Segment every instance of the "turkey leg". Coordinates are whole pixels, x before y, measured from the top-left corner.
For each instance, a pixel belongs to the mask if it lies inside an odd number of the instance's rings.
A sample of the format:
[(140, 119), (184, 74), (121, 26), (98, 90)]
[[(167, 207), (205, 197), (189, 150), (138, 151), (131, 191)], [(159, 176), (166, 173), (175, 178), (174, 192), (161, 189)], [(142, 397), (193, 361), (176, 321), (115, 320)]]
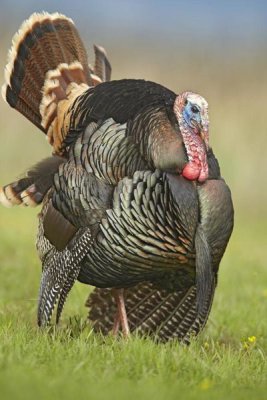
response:
[(125, 337), (129, 336), (130, 332), (128, 323), (126, 310), (124, 301), (124, 297), (123, 292), (124, 294), (124, 289), (114, 289), (113, 293), (117, 306), (117, 311), (115, 317), (112, 333), (115, 335), (117, 334), (120, 326), (121, 324), (123, 334)]

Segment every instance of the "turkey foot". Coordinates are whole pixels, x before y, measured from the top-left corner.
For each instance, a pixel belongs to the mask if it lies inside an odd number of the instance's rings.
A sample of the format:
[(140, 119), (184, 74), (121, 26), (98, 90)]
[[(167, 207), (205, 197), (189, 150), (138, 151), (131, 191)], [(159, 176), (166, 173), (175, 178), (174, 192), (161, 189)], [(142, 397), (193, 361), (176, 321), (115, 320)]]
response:
[(117, 306), (117, 310), (112, 331), (113, 335), (117, 335), (120, 326), (121, 324), (123, 334), (125, 337), (129, 336), (130, 332), (128, 323), (126, 310), (124, 301), (124, 297), (123, 292), (124, 294), (124, 289), (114, 289), (113, 292), (114, 296)]

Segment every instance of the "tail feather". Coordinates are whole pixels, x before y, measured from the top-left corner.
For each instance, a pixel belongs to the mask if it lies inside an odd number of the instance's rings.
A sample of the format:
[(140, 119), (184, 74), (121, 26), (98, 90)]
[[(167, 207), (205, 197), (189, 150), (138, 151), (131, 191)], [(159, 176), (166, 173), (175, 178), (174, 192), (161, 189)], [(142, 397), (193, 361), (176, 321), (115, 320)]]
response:
[[(76, 61), (69, 64), (65, 63), (59, 64), (56, 69), (50, 70), (46, 73), (44, 84), (42, 90), (42, 99), (39, 108), (42, 119), (41, 124), (49, 136), (49, 129), (56, 118), (58, 113), (57, 107), (59, 102), (68, 99), (69, 96), (75, 87), (78, 96), (80, 94), (78, 90), (81, 86), (84, 91), (89, 87), (85, 82), (86, 80), (83, 68), (80, 62)], [(58, 129), (57, 136), (62, 134), (62, 130)], [(67, 100), (67, 106), (69, 107), (71, 102)], [(62, 141), (62, 136), (60, 138)]]
[(45, 195), (53, 183), (53, 175), (57, 172), (59, 165), (65, 162), (65, 158), (54, 156), (43, 160), (29, 169), (25, 175), (16, 181), (4, 186), (5, 187), (0, 188), (0, 203), (5, 206), (10, 207), (21, 204), (25, 206), (35, 207), (42, 202)]
[[(56, 69), (59, 64), (64, 63), (69, 64), (75, 61), (79, 61), (82, 66), (85, 76), (85, 82), (90, 84), (90, 75), (89, 68), (87, 64), (87, 54), (72, 20), (61, 14), (35, 13), (29, 19), (24, 22), (19, 30), (15, 35), (12, 42), (12, 46), (8, 56), (8, 62), (5, 71), (5, 78), (6, 82), (2, 90), (3, 96), (8, 103), (20, 111), (41, 129), (44, 130), (41, 125), (41, 117), (39, 112), (39, 108), (42, 98), (42, 90), (47, 72)], [(33, 114), (36, 117), (32, 120)]]
[[(24, 22), (19, 30), (14, 36), (11, 49), (8, 56), (8, 61), (5, 71), (5, 83), (2, 88), (2, 95), (9, 105), (15, 108), (39, 128), (48, 135), (48, 139), (55, 149), (56, 153), (62, 154), (61, 146), (67, 133), (66, 129), (62, 126), (65, 112), (71, 105), (75, 98), (90, 86), (95, 85), (110, 77), (111, 69), (104, 50), (99, 47), (95, 47), (96, 61), (96, 69), (92, 77), (88, 63), (86, 51), (72, 20), (61, 14), (56, 13), (50, 14), (45, 12), (32, 14), (29, 19)], [(62, 101), (62, 111), (58, 105)], [(98, 72), (101, 76), (97, 77)]]
[(94, 45), (95, 58), (94, 73), (95, 75), (99, 77), (102, 82), (109, 81), (110, 81), (111, 77), (111, 66), (109, 62), (104, 48), (100, 46)]
[[(143, 283), (131, 288), (125, 289), (125, 302), (128, 320), (129, 325), (131, 332), (137, 331), (142, 335), (148, 335), (160, 341), (165, 342), (172, 339), (177, 339), (189, 344), (191, 336), (196, 335), (202, 330), (207, 321), (212, 303), (216, 283), (214, 282), (213, 290), (210, 295), (201, 315), (197, 312), (197, 304), (196, 286), (171, 293), (165, 290), (160, 290), (150, 283)], [(89, 315), (89, 319), (94, 325), (94, 330), (107, 334), (111, 331), (116, 311), (116, 305), (112, 295), (111, 289), (102, 289), (96, 288), (89, 296), (86, 305), (90, 308)]]

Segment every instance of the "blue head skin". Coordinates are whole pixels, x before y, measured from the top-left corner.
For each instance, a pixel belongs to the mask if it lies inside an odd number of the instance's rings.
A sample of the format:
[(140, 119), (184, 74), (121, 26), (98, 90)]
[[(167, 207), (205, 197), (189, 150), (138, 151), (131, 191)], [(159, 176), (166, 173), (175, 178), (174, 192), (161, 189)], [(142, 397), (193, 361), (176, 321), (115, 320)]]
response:
[(196, 94), (192, 93), (188, 93), (185, 101), (182, 113), (185, 122), (195, 133), (200, 135), (205, 143), (208, 148), (208, 130), (209, 126), (208, 111), (208, 105), (204, 98)]
[(200, 109), (198, 105), (191, 102), (187, 100), (183, 111), (183, 116), (186, 122), (191, 128), (195, 128), (197, 126), (195, 125), (200, 126), (201, 122)]

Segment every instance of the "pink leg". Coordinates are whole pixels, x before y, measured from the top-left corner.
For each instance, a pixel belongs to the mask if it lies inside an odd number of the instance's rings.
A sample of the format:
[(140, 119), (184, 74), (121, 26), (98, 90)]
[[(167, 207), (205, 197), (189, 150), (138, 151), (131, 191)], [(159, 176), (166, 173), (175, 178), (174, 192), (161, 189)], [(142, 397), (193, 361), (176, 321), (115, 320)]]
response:
[(114, 296), (116, 301), (117, 307), (117, 312), (115, 318), (113, 329), (113, 334), (117, 334), (120, 324), (121, 324), (123, 334), (125, 337), (129, 336), (130, 332), (129, 326), (128, 323), (126, 310), (125, 306), (123, 292), (124, 294), (124, 289), (114, 289)]
[(120, 316), (118, 308), (115, 314), (113, 327), (112, 332), (112, 333), (115, 337), (118, 333), (120, 326)]

